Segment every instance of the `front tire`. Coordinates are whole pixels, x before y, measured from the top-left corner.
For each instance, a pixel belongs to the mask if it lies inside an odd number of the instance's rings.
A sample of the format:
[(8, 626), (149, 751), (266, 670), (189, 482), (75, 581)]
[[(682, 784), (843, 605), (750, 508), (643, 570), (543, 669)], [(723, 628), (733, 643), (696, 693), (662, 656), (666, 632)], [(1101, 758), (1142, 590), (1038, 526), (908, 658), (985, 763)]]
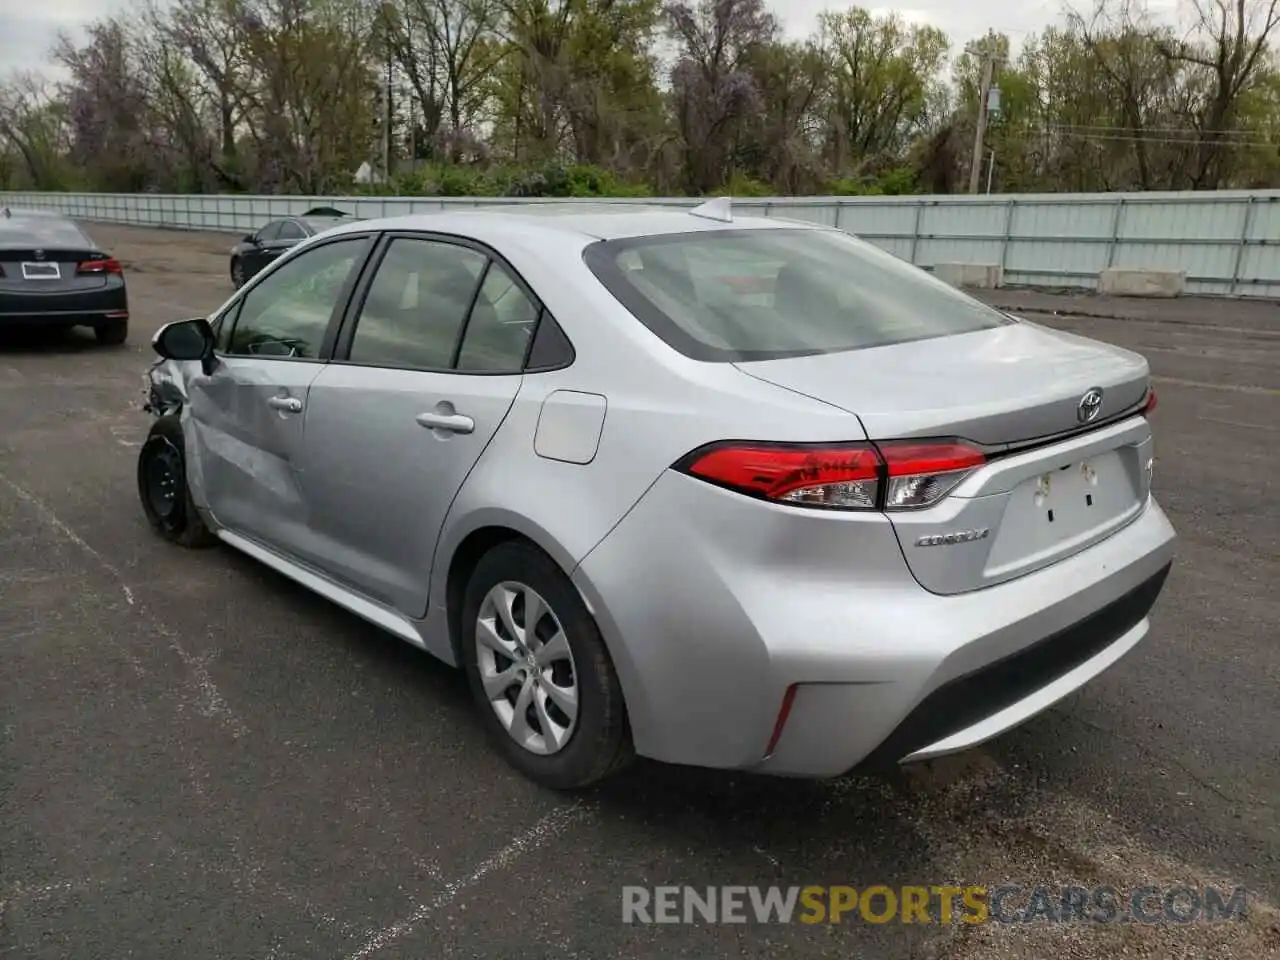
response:
[(128, 333), (128, 319), (113, 319), (98, 323), (94, 328), (95, 338), (100, 345), (120, 345), (126, 342)]
[(245, 269), (242, 259), (236, 258), (232, 260), (230, 273), (233, 286), (237, 289), (243, 286), (246, 281)]
[(190, 548), (208, 547), (218, 539), (203, 523), (190, 496), (186, 480), (184, 442), (181, 425), (176, 415), (165, 415), (154, 423), (139, 453), (137, 472), (138, 491), (144, 512), (151, 527), (166, 540)]
[(461, 622), (463, 667), (487, 732), (504, 757), (529, 779), (554, 789), (571, 790), (589, 786), (622, 769), (634, 757), (621, 687), (597, 625), (569, 579), (551, 559), (531, 544), (516, 541), (499, 544), (481, 558), (470, 578), (464, 596)]

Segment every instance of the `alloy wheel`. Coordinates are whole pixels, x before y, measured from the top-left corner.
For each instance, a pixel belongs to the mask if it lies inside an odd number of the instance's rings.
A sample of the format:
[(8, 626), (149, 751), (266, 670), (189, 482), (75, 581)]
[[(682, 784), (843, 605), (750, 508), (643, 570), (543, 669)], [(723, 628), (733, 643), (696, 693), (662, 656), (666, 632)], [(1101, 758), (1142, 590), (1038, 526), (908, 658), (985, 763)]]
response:
[(559, 619), (545, 599), (527, 585), (510, 581), (497, 584), (486, 594), (477, 616), (475, 640), (480, 679), (492, 709), (511, 737), (529, 752), (540, 755), (556, 754), (568, 744), (577, 726), (579, 706), (579, 683), (572, 651)]

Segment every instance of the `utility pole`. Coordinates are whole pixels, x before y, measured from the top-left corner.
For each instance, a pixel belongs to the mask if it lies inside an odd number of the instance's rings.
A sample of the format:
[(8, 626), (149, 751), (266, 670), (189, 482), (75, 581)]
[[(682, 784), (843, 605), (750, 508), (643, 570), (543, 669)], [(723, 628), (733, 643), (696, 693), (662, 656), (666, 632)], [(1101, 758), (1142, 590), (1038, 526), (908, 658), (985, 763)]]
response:
[(392, 173), (392, 152), (394, 107), (393, 102), (393, 75), (392, 56), (388, 53), (386, 64), (385, 99), (386, 112), (383, 151), (384, 155), (383, 160), (384, 171), (387, 181), (390, 181)]
[(995, 61), (994, 37), (990, 32), (982, 42), (982, 74), (979, 92), (978, 112), (970, 171), (969, 194), (978, 194), (984, 157), (984, 138), (989, 117), (988, 104), (989, 95), (993, 84)]

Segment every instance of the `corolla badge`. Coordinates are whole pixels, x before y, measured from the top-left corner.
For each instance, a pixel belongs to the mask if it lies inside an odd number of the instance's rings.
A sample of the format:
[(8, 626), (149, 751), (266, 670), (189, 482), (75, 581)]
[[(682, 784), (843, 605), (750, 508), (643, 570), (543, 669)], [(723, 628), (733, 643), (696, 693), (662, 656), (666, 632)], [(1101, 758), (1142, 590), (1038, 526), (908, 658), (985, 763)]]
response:
[(915, 546), (922, 547), (948, 545), (971, 542), (978, 540), (986, 539), (989, 535), (989, 528), (974, 529), (945, 534), (922, 536), (915, 541)]
[(1082, 424), (1091, 422), (1096, 419), (1101, 411), (1103, 402), (1103, 390), (1099, 387), (1091, 387), (1079, 400), (1077, 406), (1077, 419)]

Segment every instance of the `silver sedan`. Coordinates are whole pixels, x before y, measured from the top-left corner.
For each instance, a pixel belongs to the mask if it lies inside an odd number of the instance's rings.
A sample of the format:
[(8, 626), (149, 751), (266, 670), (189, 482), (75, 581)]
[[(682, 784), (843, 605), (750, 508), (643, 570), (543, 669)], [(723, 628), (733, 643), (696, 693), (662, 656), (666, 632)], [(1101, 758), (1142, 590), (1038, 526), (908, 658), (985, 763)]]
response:
[(186, 546), (224, 542), (465, 672), (485, 725), (511, 764), (536, 781), (567, 790), (600, 780), (638, 754), (662, 761), (812, 778), (887, 767), (970, 748), (1032, 717), (1109, 667), (1141, 640), (1172, 561), (1175, 533), (1151, 494), (1153, 389), (1142, 356), (1004, 315), (851, 235), (818, 225), (736, 217), (721, 199), (694, 210), (522, 208), (353, 222), (309, 239), (255, 277), (209, 317), (173, 322), (157, 333), (148, 406), (156, 418), (139, 456), (137, 484), (147, 518), (163, 537)]

